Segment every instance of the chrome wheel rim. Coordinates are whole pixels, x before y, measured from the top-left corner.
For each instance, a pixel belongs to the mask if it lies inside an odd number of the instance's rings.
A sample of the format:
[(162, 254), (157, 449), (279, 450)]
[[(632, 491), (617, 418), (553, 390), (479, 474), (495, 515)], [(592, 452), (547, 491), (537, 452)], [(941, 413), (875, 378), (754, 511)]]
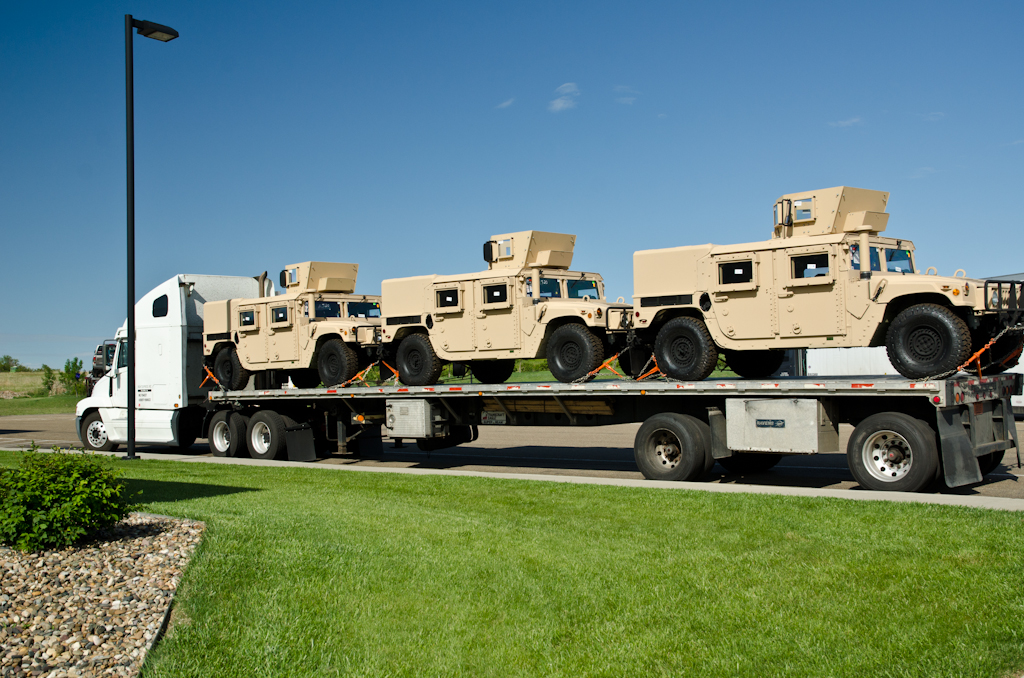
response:
[(681, 445), (677, 437), (670, 431), (666, 429), (659, 429), (653, 433), (650, 446), (653, 462), (667, 469), (673, 469), (680, 463), (681, 457)]
[(102, 447), (107, 443), (108, 439), (104, 424), (101, 420), (95, 420), (87, 428), (86, 433), (86, 437), (91, 447), (98, 448)]
[(257, 422), (253, 427), (251, 439), (252, 447), (258, 454), (265, 454), (269, 451), (271, 440), (271, 431), (269, 426), (264, 422)]
[(862, 448), (862, 463), (870, 475), (877, 480), (884, 482), (897, 482), (909, 473), (913, 462), (913, 455), (910, 443), (903, 435), (891, 430), (880, 430), (868, 437)]
[(230, 446), (230, 429), (226, 422), (220, 421), (214, 425), (212, 433), (210, 437), (213, 442), (216, 449), (221, 452), (227, 452)]

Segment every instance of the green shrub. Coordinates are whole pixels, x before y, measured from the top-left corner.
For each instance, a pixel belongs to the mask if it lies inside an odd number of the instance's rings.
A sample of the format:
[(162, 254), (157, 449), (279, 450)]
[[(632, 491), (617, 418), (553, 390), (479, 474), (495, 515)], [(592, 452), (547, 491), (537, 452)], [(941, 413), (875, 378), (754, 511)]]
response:
[(84, 374), (82, 373), (83, 363), (78, 357), (66, 360), (63, 371), (57, 374), (57, 378), (64, 387), (66, 393), (73, 394), (80, 394), (85, 395), (85, 387)]
[(0, 542), (25, 551), (35, 551), (47, 548), (61, 548), (74, 544), (101, 528), (113, 525), (139, 507), (132, 503), (125, 483), (106, 458), (82, 452), (64, 451), (55, 446), (51, 453), (40, 453), (33, 450), (25, 454), (19, 468), (0, 473)]
[(44, 363), (41, 368), (43, 373), (42, 380), (42, 388), (47, 396), (49, 395), (57, 378), (57, 372)]

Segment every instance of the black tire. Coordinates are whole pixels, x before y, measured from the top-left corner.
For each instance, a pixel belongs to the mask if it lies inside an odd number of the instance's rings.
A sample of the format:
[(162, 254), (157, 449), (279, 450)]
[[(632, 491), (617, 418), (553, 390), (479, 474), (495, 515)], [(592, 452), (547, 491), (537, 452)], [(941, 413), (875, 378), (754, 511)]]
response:
[(696, 480), (705, 473), (707, 453), (701, 429), (694, 424), (695, 418), (677, 413), (660, 413), (648, 418), (638, 430), (634, 444), (634, 456), (638, 467), (645, 478), (653, 480), (688, 481)]
[(284, 456), (286, 451), (285, 428), (289, 425), (285, 418), (275, 412), (268, 410), (263, 410), (256, 414), (249, 420), (245, 436), (247, 450), (252, 458), (272, 460)]
[[(1018, 364), (1024, 344), (1024, 334), (1013, 332), (1005, 335), (1001, 338), (989, 349), (980, 356), (982, 375), (988, 376), (1002, 373)], [(992, 338), (975, 336), (971, 354), (980, 349)], [(973, 373), (976, 367), (972, 364), (965, 369)]]
[(719, 350), (702, 320), (689, 317), (679, 317), (668, 321), (658, 332), (654, 347), (654, 353), (660, 370), (672, 379), (697, 381), (705, 379), (713, 372), (717, 363)]
[(288, 373), (294, 386), (299, 389), (304, 389), (315, 388), (319, 386), (322, 380), (317, 369), (312, 369), (309, 368), (305, 369), (293, 370)]
[(404, 384), (418, 386), (435, 384), (439, 378), (443, 364), (436, 354), (427, 335), (419, 333), (406, 335), (399, 345), (396, 358), (400, 381)]
[(111, 442), (99, 412), (92, 412), (83, 419), (81, 426), (81, 438), (85, 449), (96, 451), (112, 451), (117, 449), (117, 444)]
[(1004, 451), (999, 451), (978, 457), (978, 461), (981, 474), (985, 476), (993, 472), (1000, 464), (1004, 456)]
[(646, 347), (632, 347), (622, 352), (618, 358), (619, 363), (622, 373), (627, 377), (638, 377), (643, 369), (648, 363), (652, 353), (650, 349)]
[(327, 388), (347, 381), (358, 373), (358, 357), (351, 347), (339, 338), (330, 338), (319, 347), (317, 359), (317, 371), (320, 381)]
[(486, 384), (497, 384), (504, 383), (512, 374), (515, 368), (515, 359), (505, 359), (503, 360), (473, 361), (469, 366), (475, 378), (480, 382)]
[(886, 340), (887, 353), (891, 363), (900, 374), (911, 379), (917, 379), (946, 374), (956, 370), (971, 354), (971, 336), (965, 321), (948, 308), (937, 304), (925, 303), (912, 306), (900, 312), (892, 322), (888, 330)]
[(570, 383), (582, 378), (601, 365), (604, 358), (604, 349), (601, 341), (584, 325), (574, 322), (570, 322), (555, 329), (547, 339), (546, 356), (549, 370), (559, 382)]
[(902, 413), (876, 413), (861, 421), (855, 428), (848, 443), (847, 458), (849, 469), (862, 488), (873, 490), (915, 492), (923, 490), (936, 479), (939, 465), (939, 456), (935, 437), (925, 433), (930, 430), (924, 422)]
[(730, 350), (725, 352), (726, 363), (739, 377), (747, 379), (761, 379), (769, 377), (779, 370), (785, 358), (785, 352), (781, 350), (738, 351)]
[(216, 355), (214, 362), (214, 373), (221, 386), (229, 390), (238, 390), (244, 388), (251, 376), (249, 372), (242, 367), (234, 346), (228, 345), (220, 350)]
[(730, 473), (739, 474), (757, 473), (767, 471), (779, 463), (783, 455), (777, 454), (769, 454), (734, 452), (733, 456), (716, 460), (720, 464)]
[(191, 448), (198, 437), (198, 424), (183, 412), (178, 423), (178, 439), (177, 448), (181, 451), (185, 451)]
[(705, 452), (705, 456), (704, 471), (697, 479), (701, 478), (709, 473), (715, 465), (715, 460), (712, 453), (712, 439), (710, 425), (706, 422), (696, 417), (689, 415), (681, 415), (688, 418), (700, 432)]

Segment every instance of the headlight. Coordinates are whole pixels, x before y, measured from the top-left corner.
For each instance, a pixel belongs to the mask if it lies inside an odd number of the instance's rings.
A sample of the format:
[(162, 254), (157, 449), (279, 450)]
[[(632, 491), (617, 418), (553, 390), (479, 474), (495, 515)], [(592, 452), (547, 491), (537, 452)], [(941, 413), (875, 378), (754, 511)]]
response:
[(989, 306), (992, 308), (998, 308), (1000, 300), (998, 290), (994, 290), (991, 295), (989, 301)]

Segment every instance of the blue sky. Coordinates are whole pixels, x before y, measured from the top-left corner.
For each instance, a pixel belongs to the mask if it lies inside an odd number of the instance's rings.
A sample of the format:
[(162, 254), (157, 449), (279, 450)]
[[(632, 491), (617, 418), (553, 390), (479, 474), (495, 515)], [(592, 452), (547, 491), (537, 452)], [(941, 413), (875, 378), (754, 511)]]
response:
[(6, 295), (0, 295), (0, 350), (34, 366), (88, 356), (98, 340), (111, 335), (125, 316), (124, 13), (173, 26), (182, 36), (169, 44), (135, 37), (137, 295), (179, 272), (251, 276), (309, 259), (359, 262), (359, 292), (377, 293), (384, 277), (480, 270), (480, 245), (490, 234), (532, 228), (579, 234), (574, 267), (603, 273), (610, 297), (631, 296), (631, 252), (640, 248), (762, 240), (770, 235), (771, 204), (781, 194), (842, 184), (891, 191), (889, 234), (915, 240), (920, 265), (979, 277), (1024, 271), (1019, 249), (1024, 151), (1024, 3), (892, 3), (308, 2), (298, 11), (280, 2), (24, 2), (11, 0), (0, 9), (0, 222)]

